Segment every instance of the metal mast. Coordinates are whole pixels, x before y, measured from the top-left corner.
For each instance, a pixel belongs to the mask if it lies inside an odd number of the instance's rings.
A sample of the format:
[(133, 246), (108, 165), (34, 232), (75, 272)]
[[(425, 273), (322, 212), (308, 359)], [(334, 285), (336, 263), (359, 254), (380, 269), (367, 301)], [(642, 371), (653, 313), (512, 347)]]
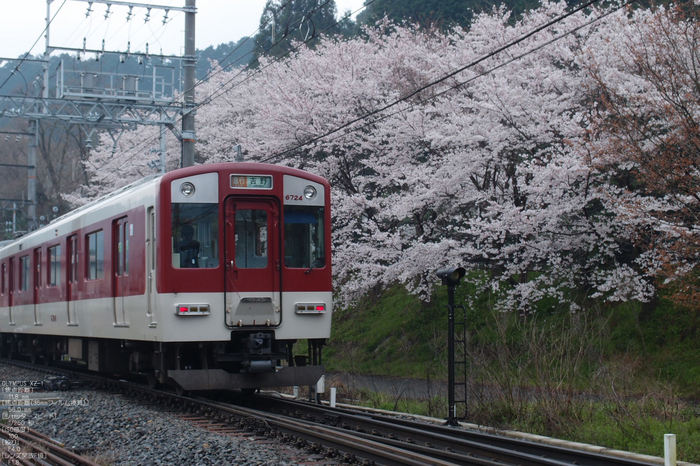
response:
[(187, 0), (186, 3), (188, 10), (185, 14), (185, 51), (183, 69), (184, 67), (184, 82), (185, 96), (182, 117), (182, 167), (194, 166), (194, 147), (196, 138), (195, 127), (195, 113), (194, 109), (195, 103), (195, 83), (196, 61), (195, 36), (195, 9), (196, 0)]
[[(107, 8), (106, 19), (112, 6), (129, 7), (128, 22), (134, 8), (146, 11), (145, 22), (149, 21), (152, 10), (164, 10), (163, 25), (169, 21), (168, 12), (177, 11), (185, 13), (185, 56), (155, 54), (149, 53), (147, 43), (145, 52), (131, 51), (129, 46), (126, 51), (106, 50), (104, 40), (101, 47), (86, 48), (84, 38), (82, 48), (50, 45), (51, 6), (54, 0), (46, 0), (45, 50), (43, 56), (43, 76), (42, 93), (32, 96), (20, 96), (0, 95), (0, 117), (29, 118), (28, 175), (27, 216), (35, 224), (37, 196), (36, 169), (39, 141), (39, 120), (58, 120), (81, 126), (87, 135), (86, 147), (90, 147), (97, 131), (105, 131), (114, 142), (114, 150), (123, 131), (139, 125), (156, 125), (160, 127), (160, 171), (165, 172), (165, 128), (169, 128), (181, 143), (181, 166), (194, 166), (196, 61), (195, 30), (196, 0), (186, 0), (184, 7), (135, 2), (128, 0), (73, 0), (89, 4), (86, 16), (91, 13), (93, 4), (104, 4)], [(76, 71), (63, 66), (63, 62), (57, 67), (55, 88), (50, 85), (50, 58), (53, 51), (75, 52), (80, 56), (93, 52), (97, 57), (107, 54), (118, 54), (127, 58), (133, 57), (143, 62), (149, 59), (160, 59), (167, 64), (169, 60), (182, 60), (182, 98), (177, 98), (174, 66), (152, 65), (153, 76), (119, 76), (115, 73)], [(176, 127), (178, 118), (182, 118), (181, 131)]]
[[(177, 7), (118, 0), (74, 0), (88, 3), (125, 6), (148, 10), (148, 17), (152, 9), (160, 9), (166, 11), (165, 20), (169, 11), (185, 12), (185, 57), (149, 53), (146, 46), (146, 52), (112, 51), (101, 49), (63, 47), (50, 44), (51, 3), (55, 0), (46, 0), (46, 25), (43, 73), (44, 77), (42, 97), (35, 97), (0, 95), (0, 116), (26, 118), (59, 120), (91, 128), (87, 133), (89, 138), (97, 128), (115, 133), (137, 125), (156, 125), (168, 127), (182, 143), (187, 166), (194, 163), (194, 153), (195, 129), (194, 124), (196, 55), (195, 44), (195, 28), (196, 0), (186, 0), (186, 7)], [(140, 89), (138, 81), (113, 77), (92, 75), (88, 72), (84, 77), (85, 84), (72, 85), (67, 78), (68, 71), (61, 64), (57, 70), (57, 81), (54, 96), (50, 91), (49, 60), (52, 52), (59, 50), (71, 52), (101, 54), (110, 53), (146, 59), (154, 58), (183, 60), (184, 101), (177, 101), (171, 89), (175, 84), (163, 83), (163, 76), (156, 76), (155, 65), (151, 90)], [(182, 133), (176, 128), (177, 116), (182, 116)], [(96, 82), (107, 82), (106, 88)], [(119, 139), (112, 134), (112, 139)]]

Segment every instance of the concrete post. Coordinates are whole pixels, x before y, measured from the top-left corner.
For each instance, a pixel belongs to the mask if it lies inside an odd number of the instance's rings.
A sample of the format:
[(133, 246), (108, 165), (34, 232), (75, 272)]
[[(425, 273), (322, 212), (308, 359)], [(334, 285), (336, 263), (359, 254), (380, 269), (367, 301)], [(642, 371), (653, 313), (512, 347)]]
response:
[(676, 457), (676, 434), (664, 434), (664, 448), (665, 466), (676, 466), (677, 462)]

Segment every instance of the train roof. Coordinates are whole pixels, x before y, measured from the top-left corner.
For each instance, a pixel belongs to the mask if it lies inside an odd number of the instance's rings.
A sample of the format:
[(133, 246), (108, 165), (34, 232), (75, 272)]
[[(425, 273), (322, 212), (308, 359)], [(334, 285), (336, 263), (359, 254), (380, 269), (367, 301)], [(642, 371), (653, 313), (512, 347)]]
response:
[(247, 171), (258, 173), (285, 174), (293, 175), (301, 177), (324, 184), (329, 183), (326, 179), (318, 175), (297, 168), (286, 166), (252, 161), (250, 162), (221, 162), (209, 164), (197, 165), (167, 172), (163, 176), (164, 181), (171, 181), (175, 179), (208, 172), (216, 172), (236, 170), (243, 174)]
[(129, 184), (89, 202), (51, 221), (48, 226), (56, 224), (67, 218), (71, 217), (78, 213), (87, 211), (98, 205), (100, 205), (109, 199), (114, 198), (126, 192), (160, 178), (164, 175), (158, 174), (156, 175), (150, 175), (139, 180)]
[(148, 176), (120, 188), (87, 203), (57, 218), (52, 220), (46, 225), (17, 238), (13, 240), (8, 240), (0, 242), (0, 250), (3, 250), (41, 235), (52, 229), (55, 229), (65, 223), (72, 221), (80, 215), (87, 213), (102, 205), (106, 202), (113, 199), (117, 199), (123, 195), (129, 193), (133, 190), (140, 187), (144, 187), (150, 184), (155, 184), (162, 176), (162, 174)]
[(110, 201), (117, 200), (122, 196), (131, 192), (136, 189), (163, 181), (169, 182), (175, 179), (203, 173), (237, 170), (244, 172), (260, 173), (262, 172), (295, 175), (324, 184), (328, 184), (327, 180), (320, 176), (295, 168), (286, 166), (255, 162), (219, 162), (221, 163), (206, 164), (183, 168), (161, 174), (151, 175), (129, 184), (85, 204), (53, 220), (49, 224), (13, 240), (9, 240), (0, 242), (0, 252), (28, 240), (41, 236), (52, 229), (56, 230), (60, 226), (72, 221), (92, 211)]

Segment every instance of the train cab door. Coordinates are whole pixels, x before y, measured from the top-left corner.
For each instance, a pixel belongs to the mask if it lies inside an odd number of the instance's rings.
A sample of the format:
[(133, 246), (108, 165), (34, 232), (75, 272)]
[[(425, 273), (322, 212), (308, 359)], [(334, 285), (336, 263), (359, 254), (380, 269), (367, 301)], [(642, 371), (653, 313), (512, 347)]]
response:
[(66, 256), (67, 260), (66, 269), (66, 293), (67, 315), (67, 325), (74, 326), (78, 324), (77, 322), (75, 304), (76, 299), (78, 275), (78, 254), (77, 235), (73, 235), (67, 238), (67, 249)]
[(279, 206), (275, 200), (266, 198), (254, 199), (233, 197), (226, 200), (225, 223), (226, 323), (230, 326), (276, 326), (281, 322), (280, 269), (280, 219)]
[(113, 224), (113, 239), (112, 243), (113, 247), (112, 255), (113, 273), (114, 318), (114, 326), (127, 326), (125, 310), (125, 297), (127, 293), (127, 283), (129, 271), (129, 229), (130, 225), (126, 218), (117, 219)]

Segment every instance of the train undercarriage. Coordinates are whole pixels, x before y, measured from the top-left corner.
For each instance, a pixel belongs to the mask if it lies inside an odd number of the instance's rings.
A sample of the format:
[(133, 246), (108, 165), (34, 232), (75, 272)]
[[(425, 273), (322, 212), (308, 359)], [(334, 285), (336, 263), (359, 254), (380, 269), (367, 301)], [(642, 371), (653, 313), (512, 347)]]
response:
[(306, 354), (296, 354), (303, 345), (293, 341), (279, 341), (274, 339), (274, 331), (232, 332), (230, 341), (208, 342), (150, 342), (127, 340), (24, 334), (1, 334), (0, 339), (0, 353), (1, 357), (29, 359), (33, 363), (72, 365), (86, 370), (116, 375), (121, 377), (132, 376), (145, 377), (152, 388), (161, 384), (172, 386), (177, 392), (208, 390), (238, 390), (249, 391), (262, 388), (315, 385), (324, 372), (321, 357), (325, 339), (307, 340)]

